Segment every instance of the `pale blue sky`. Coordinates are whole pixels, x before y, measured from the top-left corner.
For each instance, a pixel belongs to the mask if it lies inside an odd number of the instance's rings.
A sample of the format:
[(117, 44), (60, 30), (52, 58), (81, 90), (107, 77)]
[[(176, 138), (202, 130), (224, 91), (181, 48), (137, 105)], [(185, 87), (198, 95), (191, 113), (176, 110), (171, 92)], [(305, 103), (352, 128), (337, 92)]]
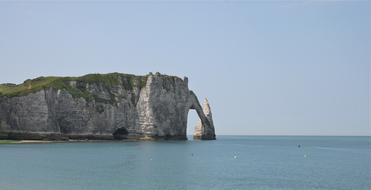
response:
[[(370, 51), (371, 3), (367, 1), (351, 2), (236, 2), (232, 3), (220, 2), (156, 2), (64, 3), (56, 2), (20, 3), (0, 2), (0, 83), (10, 82), (19, 83), (28, 78), (50, 75), (72, 76), (94, 73), (120, 72), (139, 74), (158, 71), (166, 74), (189, 77), (191, 87), (201, 99), (208, 97), (212, 107), (217, 134), (266, 135), (371, 135), (370, 116)], [(194, 126), (196, 113), (190, 112), (190, 126)]]

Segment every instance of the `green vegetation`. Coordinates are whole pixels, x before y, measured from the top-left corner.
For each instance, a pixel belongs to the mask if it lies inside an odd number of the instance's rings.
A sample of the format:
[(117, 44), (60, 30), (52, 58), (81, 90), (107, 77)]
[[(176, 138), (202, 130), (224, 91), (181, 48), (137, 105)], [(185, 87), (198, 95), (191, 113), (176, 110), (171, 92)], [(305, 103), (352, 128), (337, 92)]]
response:
[(21, 141), (11, 140), (0, 140), (0, 144), (15, 144), (20, 142)]
[(28, 80), (24, 81), (24, 83), (17, 85), (0, 85), (0, 95), (5, 96), (11, 97), (21, 95), (40, 90), (45, 87), (51, 84), (56, 80), (59, 78), (57, 77), (40, 77), (32, 80)]
[(98, 84), (104, 88), (109, 89), (116, 85), (122, 84), (126, 90), (131, 90), (135, 87), (143, 88), (146, 84), (147, 76), (137, 76), (128, 74), (114, 73), (107, 74), (90, 74), (79, 77), (40, 77), (35, 79), (29, 80), (24, 81), (24, 83), (16, 85), (10, 84), (0, 84), (0, 97), (2, 96), (11, 97), (20, 96), (39, 91), (39, 90), (51, 88), (57, 89), (64, 90), (68, 91), (73, 97), (82, 97), (88, 100), (96, 99), (97, 98), (86, 89), (87, 84)]

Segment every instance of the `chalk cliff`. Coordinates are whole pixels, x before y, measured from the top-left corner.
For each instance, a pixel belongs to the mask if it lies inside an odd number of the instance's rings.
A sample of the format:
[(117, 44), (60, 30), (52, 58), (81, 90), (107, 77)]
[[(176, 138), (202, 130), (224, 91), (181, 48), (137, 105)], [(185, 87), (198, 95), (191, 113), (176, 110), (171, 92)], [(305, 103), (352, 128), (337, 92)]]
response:
[(19, 85), (9, 84), (0, 84), (0, 139), (18, 139), (51, 140), (86, 139), (186, 139), (187, 117), (190, 109), (195, 109), (200, 119), (200, 130), (195, 135), (195, 139), (210, 140), (215, 139), (215, 132), (212, 119), (209, 105), (203, 110), (196, 95), (188, 87), (188, 78), (182, 79), (174, 76), (162, 75), (158, 73), (139, 76), (117, 73), (108, 74), (91, 74), (80, 77), (40, 77), (32, 80), (28, 80)]
[(209, 123), (205, 125), (203, 122), (199, 121), (200, 122), (196, 125), (194, 135), (193, 134), (194, 139), (215, 139), (215, 131), (212, 116), (211, 109), (209, 103), (207, 99), (205, 99), (203, 106), (203, 112), (209, 122)]

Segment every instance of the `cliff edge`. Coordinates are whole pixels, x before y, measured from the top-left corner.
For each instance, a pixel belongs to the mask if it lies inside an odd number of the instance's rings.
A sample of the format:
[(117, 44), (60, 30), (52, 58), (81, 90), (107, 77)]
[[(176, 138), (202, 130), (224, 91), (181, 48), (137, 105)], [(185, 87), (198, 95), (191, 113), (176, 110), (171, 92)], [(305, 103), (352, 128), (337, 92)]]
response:
[(157, 73), (140, 76), (118, 73), (109, 74), (91, 74), (79, 77), (41, 77), (26, 81), (21, 84), (0, 84), (0, 139), (35, 140), (99, 139), (111, 140), (116, 139), (186, 139), (187, 117), (190, 109), (195, 109), (200, 119), (200, 123), (193, 138), (204, 140), (215, 140), (215, 132), (208, 102), (206, 107), (202, 108), (197, 97), (188, 87), (188, 79), (165, 75)]

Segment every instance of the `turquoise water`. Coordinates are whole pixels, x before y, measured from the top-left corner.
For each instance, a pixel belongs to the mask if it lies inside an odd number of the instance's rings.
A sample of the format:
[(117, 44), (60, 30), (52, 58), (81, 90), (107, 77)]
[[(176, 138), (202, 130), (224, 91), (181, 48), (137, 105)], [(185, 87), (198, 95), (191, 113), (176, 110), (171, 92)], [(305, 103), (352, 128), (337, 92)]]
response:
[(253, 189), (266, 190), (276, 189), (309, 190), (333, 189), (340, 190), (371, 190), (371, 137), (281, 137), (237, 136), (220, 136), (217, 141), (171, 141), (149, 142), (137, 142), (73, 143), (35, 144), (20, 144), (0, 145), (0, 190), (120, 190), (124, 189), (157, 190), (172, 190), (179, 189), (202, 190), (211, 189), (222, 190), (226, 189), (235, 190)]

